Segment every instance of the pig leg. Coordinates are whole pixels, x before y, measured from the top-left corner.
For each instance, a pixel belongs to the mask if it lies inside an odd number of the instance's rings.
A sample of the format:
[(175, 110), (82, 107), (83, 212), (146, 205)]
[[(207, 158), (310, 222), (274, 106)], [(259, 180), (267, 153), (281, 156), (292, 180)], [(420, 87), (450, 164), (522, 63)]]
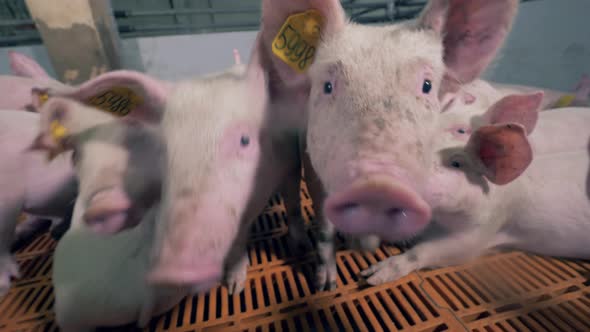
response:
[(229, 295), (240, 294), (244, 290), (247, 278), (247, 270), (249, 265), (249, 261), (247, 251), (245, 246), (244, 248), (244, 254), (240, 255), (239, 260), (232, 265), (229, 269), (228, 275), (225, 282), (228, 289)]
[(514, 242), (512, 238), (508, 234), (500, 233), (490, 237), (489, 233), (484, 234), (480, 231), (466, 231), (441, 235), (427, 234), (422, 242), (403, 254), (390, 257), (383, 261), (376, 264), (361, 272), (362, 277), (368, 277), (367, 282), (372, 285), (377, 285), (396, 280), (403, 277), (416, 270), (429, 267), (442, 266), (447, 266), (461, 263), (471, 258), (474, 258), (482, 254), (487, 249)]
[(20, 207), (22, 207), (22, 203), (17, 200), (5, 199), (1, 199), (0, 202), (0, 297), (6, 294), (10, 287), (11, 281), (11, 277), (20, 277), (18, 265), (10, 253), (11, 246), (14, 241), (16, 224), (19, 216)]
[(313, 250), (313, 246), (309, 237), (306, 231), (304, 219), (301, 214), (301, 199), (300, 192), (301, 170), (299, 167), (296, 173), (291, 174), (283, 186), (282, 194), (286, 211), (288, 226), (288, 238), (290, 246), (293, 250), (295, 255), (302, 256), (312, 251)]
[(319, 227), (318, 236), (318, 245), (319, 263), (315, 283), (316, 288), (320, 290), (335, 290), (337, 285), (336, 281), (337, 275), (335, 241), (336, 232), (333, 226), (323, 215), (322, 202), (324, 198), (324, 191), (318, 176), (313, 169), (307, 153), (303, 153), (302, 159), (305, 170), (305, 176), (308, 190), (314, 204), (315, 218)]
[(349, 248), (353, 250), (369, 251), (373, 251), (377, 249), (382, 241), (377, 236), (369, 235), (360, 237), (351, 235), (343, 234), (343, 236)]
[[(249, 264), (249, 260), (247, 246), (250, 224), (242, 224), (238, 233), (238, 235), (227, 256), (225, 266), (225, 271), (224, 282), (228, 289), (228, 293), (231, 295), (236, 294), (240, 294), (243, 290), (245, 286), (247, 278), (247, 271)], [(201, 292), (205, 290), (197, 290)]]
[(51, 220), (30, 215), (26, 214), (26, 219), (17, 225), (16, 225), (14, 238), (13, 242), (11, 246), (11, 251), (15, 251), (19, 249), (27, 242), (37, 235), (43, 230), (47, 230), (51, 224)]

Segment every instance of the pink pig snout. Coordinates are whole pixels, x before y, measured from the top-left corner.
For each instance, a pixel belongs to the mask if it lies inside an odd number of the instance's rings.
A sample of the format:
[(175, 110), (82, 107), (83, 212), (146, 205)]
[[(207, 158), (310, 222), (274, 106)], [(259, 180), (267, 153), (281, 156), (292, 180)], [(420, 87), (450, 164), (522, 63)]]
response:
[(341, 191), (329, 196), (325, 203), (325, 216), (342, 232), (352, 234), (376, 234), (389, 241), (397, 241), (406, 239), (415, 235), (427, 226), (431, 217), (431, 211), (428, 205), (416, 191), (388, 176), (372, 176), (371, 178), (360, 180)]
[[(231, 235), (226, 241), (224, 234), (220, 229), (224, 222), (223, 216), (218, 213), (223, 209), (201, 209), (195, 204), (195, 200), (191, 198), (176, 197), (176, 201), (166, 215), (170, 223), (162, 235), (162, 240), (157, 251), (157, 256), (150, 269), (148, 280), (152, 284), (176, 287), (176, 286), (189, 287), (195, 292), (202, 292), (210, 289), (220, 282), (223, 276), (224, 264), (224, 244), (230, 243)], [(201, 200), (200, 203), (210, 206), (206, 200)]]
[(207, 291), (212, 288), (221, 280), (223, 272), (222, 267), (222, 262), (218, 262), (214, 260), (208, 262), (207, 258), (201, 258), (197, 267), (189, 264), (185, 264), (178, 265), (178, 259), (172, 260), (160, 260), (158, 264), (153, 268), (148, 276), (148, 281), (153, 284), (175, 286), (185, 286), (192, 287), (194, 292), (202, 292)]
[(88, 202), (88, 206), (83, 216), (83, 218), (87, 225), (96, 232), (102, 234), (113, 234), (118, 232), (125, 228), (128, 217), (128, 211), (131, 207), (131, 203), (125, 192), (119, 188), (112, 188), (100, 191), (93, 195)]

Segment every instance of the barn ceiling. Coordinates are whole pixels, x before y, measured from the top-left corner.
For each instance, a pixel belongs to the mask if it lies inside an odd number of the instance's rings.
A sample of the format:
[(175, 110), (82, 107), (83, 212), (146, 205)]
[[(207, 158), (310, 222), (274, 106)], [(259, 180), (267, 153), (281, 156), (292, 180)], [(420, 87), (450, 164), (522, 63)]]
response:
[[(111, 3), (120, 34), (122, 38), (235, 31), (257, 30), (259, 23), (261, 0), (116, 0)], [(341, 0), (352, 20), (367, 24), (375, 24), (413, 18), (423, 7), (427, 1), (423, 0)], [(40, 37), (27, 9), (24, 0), (0, 0), (0, 46), (13, 46), (42, 43)], [(535, 0), (521, 0), (522, 2)]]

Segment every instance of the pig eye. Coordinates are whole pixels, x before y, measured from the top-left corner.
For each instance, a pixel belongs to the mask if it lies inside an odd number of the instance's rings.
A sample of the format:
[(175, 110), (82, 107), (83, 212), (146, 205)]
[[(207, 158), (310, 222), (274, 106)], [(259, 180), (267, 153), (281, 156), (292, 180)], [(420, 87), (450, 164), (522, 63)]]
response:
[(460, 134), (465, 134), (466, 133), (465, 129), (461, 128), (460, 128), (456, 131)]
[(453, 161), (451, 164), (452, 167), (455, 168), (459, 169), (463, 166), (462, 165), (459, 161)]
[(240, 143), (242, 147), (247, 147), (250, 143), (250, 139), (247, 135), (243, 135), (240, 140)]
[(324, 85), (324, 93), (327, 94), (331, 94), (333, 90), (333, 86), (331, 82), (326, 82)]
[(432, 84), (430, 80), (427, 79), (423, 81), (422, 91), (424, 94), (428, 94), (430, 92), (432, 88)]

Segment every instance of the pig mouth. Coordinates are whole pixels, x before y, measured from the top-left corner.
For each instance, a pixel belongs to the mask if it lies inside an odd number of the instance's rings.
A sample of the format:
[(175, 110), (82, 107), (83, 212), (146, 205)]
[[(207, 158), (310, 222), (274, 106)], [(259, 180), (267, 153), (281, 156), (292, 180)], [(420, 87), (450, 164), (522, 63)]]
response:
[(222, 271), (218, 264), (199, 264), (198, 268), (191, 266), (180, 266), (173, 264), (168, 264), (164, 263), (159, 265), (150, 272), (147, 278), (148, 283), (155, 285), (166, 286), (170, 286), (191, 287), (194, 292), (202, 292), (207, 291), (215, 286), (220, 280), (222, 276)]
[(416, 235), (428, 225), (431, 217), (431, 209), (418, 193), (402, 183), (389, 176), (373, 176), (368, 179), (357, 181), (344, 190), (329, 196), (325, 202), (324, 213), (328, 220), (341, 232), (356, 235), (377, 235), (385, 240), (394, 242), (408, 239)]

